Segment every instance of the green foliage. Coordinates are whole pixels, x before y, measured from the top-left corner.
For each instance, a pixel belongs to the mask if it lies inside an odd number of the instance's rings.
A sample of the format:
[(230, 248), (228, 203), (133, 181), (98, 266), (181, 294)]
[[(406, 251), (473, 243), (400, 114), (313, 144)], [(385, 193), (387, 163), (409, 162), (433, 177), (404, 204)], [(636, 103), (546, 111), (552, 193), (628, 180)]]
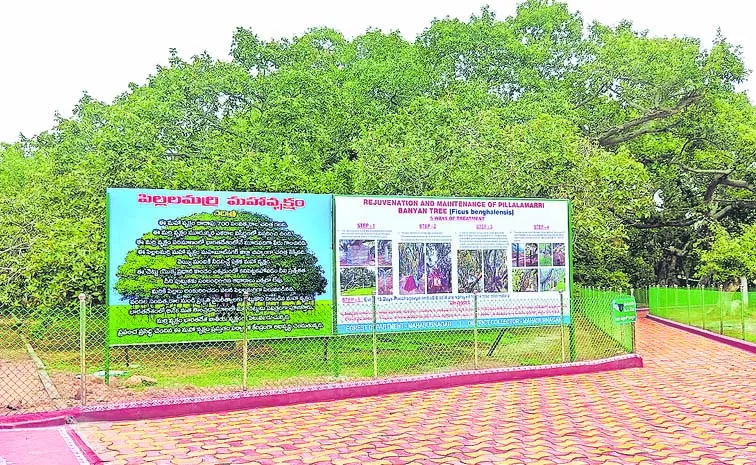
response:
[(701, 254), (701, 266), (698, 273), (700, 277), (709, 278), (714, 282), (721, 284), (738, 283), (741, 277), (746, 277), (751, 280), (756, 279), (756, 223), (744, 228), (741, 234), (734, 236), (721, 227), (715, 229), (715, 238), (710, 249)]
[[(756, 111), (744, 95), (734, 90), (747, 76), (740, 50), (720, 35), (707, 50), (695, 37), (658, 38), (636, 30), (626, 21), (613, 28), (596, 22), (585, 28), (582, 17), (560, 2), (529, 0), (519, 5), (516, 15), (499, 20), (489, 8), (465, 21), (448, 18), (434, 21), (413, 41), (372, 29), (350, 40), (329, 28), (312, 29), (297, 37), (266, 41), (244, 28), (233, 35), (230, 61), (218, 61), (204, 54), (185, 61), (172, 50), (168, 66), (158, 68), (145, 85), (133, 85), (110, 104), (83, 95), (71, 119), (59, 119), (55, 127), (33, 138), (0, 145), (0, 307), (65, 308), (81, 290), (93, 295), (95, 305), (104, 302), (105, 188), (122, 187), (259, 191), (454, 195), (569, 198), (574, 202), (575, 277), (588, 285), (613, 287), (657, 281), (677, 282), (696, 274), (704, 252), (712, 248), (719, 226), (733, 235), (755, 220), (756, 164)], [(726, 270), (725, 262), (705, 257), (705, 264), (718, 263)]]

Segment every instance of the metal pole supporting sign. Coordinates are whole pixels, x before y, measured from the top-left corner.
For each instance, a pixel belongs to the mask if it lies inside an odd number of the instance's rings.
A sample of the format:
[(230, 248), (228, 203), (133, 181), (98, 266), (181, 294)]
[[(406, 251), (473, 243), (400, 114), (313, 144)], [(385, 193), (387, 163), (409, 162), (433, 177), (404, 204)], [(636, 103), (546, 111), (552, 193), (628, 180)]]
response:
[(478, 292), (479, 291), (475, 290), (474, 295), (474, 368), (477, 369), (479, 368), (479, 349), (478, 326)]
[(374, 293), (372, 296), (372, 339), (373, 361), (373, 377), (377, 378), (378, 374), (377, 351), (377, 331), (376, 327), (377, 323), (377, 309), (376, 296)]
[(559, 292), (560, 300), (560, 337), (561, 357), (562, 363), (566, 363), (566, 354), (564, 340), (565, 340), (564, 327), (564, 291), (560, 290)]
[(706, 297), (704, 287), (702, 283), (701, 285), (701, 293), (702, 309), (701, 313), (702, 317), (702, 329), (706, 330), (706, 315), (707, 309), (705, 304), (706, 300)]
[(80, 398), (82, 406), (86, 405), (86, 298), (86, 294), (82, 293), (79, 295), (80, 309), (79, 315), (80, 319)]
[(248, 333), (247, 314), (247, 310), (249, 293), (248, 289), (243, 292), (244, 297), (244, 301), (242, 306), (243, 316), (243, 390), (246, 391), (248, 387)]
[[(631, 322), (631, 352), (636, 354), (636, 348), (637, 336), (636, 332), (637, 316), (635, 321)], [(630, 289), (630, 294), (633, 299), (635, 299), (635, 291), (632, 286)], [(636, 314), (637, 312), (637, 302), (636, 304)]]

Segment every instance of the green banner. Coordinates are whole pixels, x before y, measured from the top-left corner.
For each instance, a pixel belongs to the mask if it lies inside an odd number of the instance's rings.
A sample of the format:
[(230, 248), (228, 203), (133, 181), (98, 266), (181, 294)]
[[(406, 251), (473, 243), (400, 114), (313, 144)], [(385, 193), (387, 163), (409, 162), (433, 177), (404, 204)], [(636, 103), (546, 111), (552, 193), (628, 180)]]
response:
[(628, 324), (636, 321), (636, 302), (634, 297), (629, 295), (621, 295), (612, 300), (612, 306), (613, 322), (616, 324)]

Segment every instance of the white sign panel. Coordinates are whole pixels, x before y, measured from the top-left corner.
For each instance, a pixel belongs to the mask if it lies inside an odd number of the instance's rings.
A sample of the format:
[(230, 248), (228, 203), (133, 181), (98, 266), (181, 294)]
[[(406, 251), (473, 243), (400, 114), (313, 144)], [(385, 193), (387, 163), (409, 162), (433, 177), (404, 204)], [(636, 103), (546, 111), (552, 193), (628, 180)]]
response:
[[(569, 323), (569, 279), (570, 275), (569, 204), (567, 200), (530, 200), (335, 196), (335, 220), (337, 272), (337, 332), (341, 334), (371, 332), (373, 327), (372, 294), (376, 295), (376, 329), (382, 332), (464, 328), (479, 327), (533, 326)], [(560, 305), (559, 289), (564, 289), (563, 301)]]

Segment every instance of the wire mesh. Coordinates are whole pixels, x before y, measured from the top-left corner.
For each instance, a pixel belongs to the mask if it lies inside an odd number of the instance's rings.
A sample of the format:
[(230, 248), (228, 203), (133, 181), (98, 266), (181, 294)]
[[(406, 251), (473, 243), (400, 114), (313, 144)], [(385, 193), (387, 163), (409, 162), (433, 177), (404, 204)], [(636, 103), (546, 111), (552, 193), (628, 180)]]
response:
[(716, 289), (700, 287), (653, 287), (649, 289), (650, 313), (656, 316), (728, 336), (756, 343), (756, 292), (749, 292), (746, 297), (740, 292), (728, 292), (721, 289)]
[[(237, 392), (247, 389), (260, 390), (374, 379), (457, 372), (470, 370), (542, 365), (601, 359), (631, 352), (633, 348), (633, 326), (613, 324), (610, 304), (617, 293), (578, 288), (562, 307), (553, 300), (486, 297), (486, 302), (479, 305), (479, 296), (470, 294), (471, 305), (455, 310), (456, 322), (443, 329), (422, 323), (403, 328), (387, 322), (397, 314), (389, 305), (379, 306), (369, 299), (364, 310), (375, 316), (359, 333), (318, 337), (254, 340), (247, 341), (246, 377), (244, 370), (244, 341), (201, 342), (118, 346), (107, 346), (107, 311), (103, 306), (86, 307), (85, 344), (80, 343), (80, 310), (76, 305), (63, 309), (7, 312), (0, 315), (0, 393), (3, 415), (50, 410), (84, 404), (91, 405), (171, 397), (176, 398)], [(425, 321), (442, 322), (450, 318), (448, 310), (419, 309)], [(82, 396), (80, 374), (82, 352), (86, 362), (85, 396)], [(527, 316), (540, 313), (540, 321)]]
[[(73, 308), (31, 311), (27, 310), (5, 311), (0, 318), (0, 396), (3, 412), (8, 414), (49, 410), (75, 405), (79, 399), (78, 381), (74, 378), (79, 368), (79, 349), (80, 345), (78, 311)], [(73, 361), (72, 366), (66, 366), (69, 360)]]

